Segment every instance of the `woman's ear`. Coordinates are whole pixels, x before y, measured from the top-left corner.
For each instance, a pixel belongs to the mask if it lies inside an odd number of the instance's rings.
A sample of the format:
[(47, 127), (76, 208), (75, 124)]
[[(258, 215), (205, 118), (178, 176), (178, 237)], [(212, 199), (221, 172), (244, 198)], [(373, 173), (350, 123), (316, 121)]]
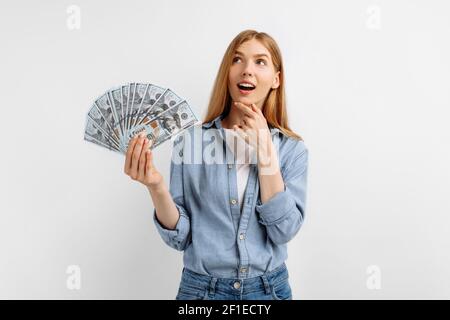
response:
[(273, 89), (277, 89), (279, 87), (280, 83), (279, 76), (280, 72), (279, 70), (276, 74), (271, 88)]

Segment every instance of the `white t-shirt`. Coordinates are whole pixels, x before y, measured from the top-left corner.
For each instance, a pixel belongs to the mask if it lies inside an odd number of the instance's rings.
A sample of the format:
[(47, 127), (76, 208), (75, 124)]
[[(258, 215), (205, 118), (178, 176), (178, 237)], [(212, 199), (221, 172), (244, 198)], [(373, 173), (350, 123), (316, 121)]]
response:
[[(229, 147), (232, 151), (235, 157), (237, 173), (237, 177), (238, 199), (240, 205), (240, 209), (242, 213), (242, 205), (246, 187), (249, 175), (250, 169), (250, 160), (255, 149), (245, 143), (246, 142), (232, 129), (228, 129), (224, 128), (226, 142)], [(245, 151), (247, 147), (247, 156)], [(234, 152), (237, 151), (237, 153)]]

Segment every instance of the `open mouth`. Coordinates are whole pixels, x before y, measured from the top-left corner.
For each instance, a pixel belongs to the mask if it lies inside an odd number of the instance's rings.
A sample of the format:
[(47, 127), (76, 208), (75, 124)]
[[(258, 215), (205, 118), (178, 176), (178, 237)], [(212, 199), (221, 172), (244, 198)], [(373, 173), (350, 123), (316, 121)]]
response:
[(248, 92), (248, 91), (252, 91), (253, 90), (256, 88), (255, 86), (249, 83), (238, 83), (237, 85), (240, 90)]

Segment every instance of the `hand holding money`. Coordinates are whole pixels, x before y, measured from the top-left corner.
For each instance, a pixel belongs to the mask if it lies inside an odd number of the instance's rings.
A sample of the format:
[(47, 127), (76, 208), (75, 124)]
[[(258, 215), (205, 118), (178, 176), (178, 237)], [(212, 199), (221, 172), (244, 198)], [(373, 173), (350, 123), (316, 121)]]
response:
[(163, 181), (162, 175), (158, 172), (153, 164), (153, 156), (151, 148), (152, 144), (152, 141), (147, 139), (146, 134), (142, 133), (135, 136), (129, 141), (126, 157), (124, 171), (132, 179), (140, 182), (150, 188), (154, 188), (160, 185)]

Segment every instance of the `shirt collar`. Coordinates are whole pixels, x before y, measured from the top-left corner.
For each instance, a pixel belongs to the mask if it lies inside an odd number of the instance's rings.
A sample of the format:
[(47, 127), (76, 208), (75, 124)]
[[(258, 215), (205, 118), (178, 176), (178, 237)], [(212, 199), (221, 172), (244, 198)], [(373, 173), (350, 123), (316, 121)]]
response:
[[(209, 128), (213, 126), (213, 125), (218, 129), (222, 129), (221, 121), (224, 117), (224, 114), (221, 114), (214, 119), (208, 122), (203, 123), (202, 126), (204, 128)], [(272, 136), (276, 133), (281, 132), (278, 128), (274, 127), (269, 124), (268, 123), (269, 129), (270, 131)]]

